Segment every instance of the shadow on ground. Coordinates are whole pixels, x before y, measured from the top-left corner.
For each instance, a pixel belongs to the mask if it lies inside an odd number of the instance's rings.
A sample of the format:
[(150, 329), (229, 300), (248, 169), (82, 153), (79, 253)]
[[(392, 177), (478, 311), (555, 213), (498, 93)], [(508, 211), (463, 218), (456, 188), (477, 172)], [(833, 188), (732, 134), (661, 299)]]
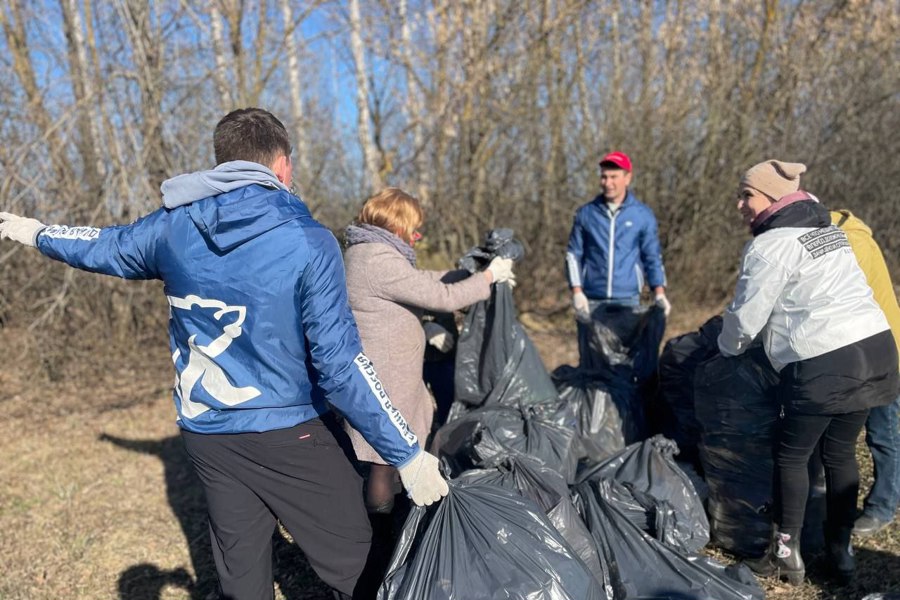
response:
[(819, 597), (822, 600), (859, 600), (867, 595), (876, 593), (893, 594), (900, 592), (900, 556), (893, 553), (859, 547), (855, 547), (857, 567), (854, 580), (850, 585), (841, 586), (833, 577), (823, 554), (816, 555), (807, 568), (807, 578), (810, 584), (821, 590)]
[[(174, 436), (158, 440), (129, 440), (102, 433), (99, 439), (125, 449), (158, 457), (164, 465), (166, 492), (169, 503), (180, 524), (196, 578), (184, 568), (164, 570), (153, 564), (143, 563), (129, 567), (120, 574), (118, 584), (119, 600), (160, 600), (165, 587), (183, 588), (191, 600), (204, 600), (218, 598), (217, 583), (209, 536), (205, 501), (202, 488), (191, 465), (180, 436)], [(286, 600), (315, 600), (331, 598), (328, 588), (315, 575), (300, 549), (277, 530), (273, 536), (273, 574), (282, 596)]]

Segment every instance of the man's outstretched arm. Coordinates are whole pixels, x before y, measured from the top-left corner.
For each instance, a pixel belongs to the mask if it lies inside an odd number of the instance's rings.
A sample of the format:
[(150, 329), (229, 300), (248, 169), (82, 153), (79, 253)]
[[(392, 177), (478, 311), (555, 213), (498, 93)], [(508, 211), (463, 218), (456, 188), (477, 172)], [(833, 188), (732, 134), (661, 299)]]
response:
[(0, 239), (9, 239), (31, 247), (35, 247), (44, 255), (79, 269), (129, 279), (150, 279), (158, 277), (155, 262), (154, 249), (162, 234), (160, 221), (165, 212), (161, 209), (129, 225), (100, 228), (84, 226), (46, 225), (37, 220), (0, 211)]

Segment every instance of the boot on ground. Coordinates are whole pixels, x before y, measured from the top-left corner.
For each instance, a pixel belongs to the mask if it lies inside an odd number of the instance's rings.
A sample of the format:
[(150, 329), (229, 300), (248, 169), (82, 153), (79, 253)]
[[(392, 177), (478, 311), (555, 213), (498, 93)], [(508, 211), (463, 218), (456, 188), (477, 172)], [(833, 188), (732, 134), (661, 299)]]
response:
[(844, 527), (830, 526), (826, 522), (825, 526), (826, 542), (826, 552), (829, 565), (842, 585), (846, 585), (852, 582), (855, 570), (855, 558), (851, 543), (852, 527)]
[(773, 530), (772, 539), (766, 553), (758, 559), (745, 560), (744, 563), (756, 574), (762, 576), (775, 576), (793, 585), (802, 585), (805, 575), (805, 566), (800, 553), (800, 544), (799, 535), (795, 536), (786, 533)]

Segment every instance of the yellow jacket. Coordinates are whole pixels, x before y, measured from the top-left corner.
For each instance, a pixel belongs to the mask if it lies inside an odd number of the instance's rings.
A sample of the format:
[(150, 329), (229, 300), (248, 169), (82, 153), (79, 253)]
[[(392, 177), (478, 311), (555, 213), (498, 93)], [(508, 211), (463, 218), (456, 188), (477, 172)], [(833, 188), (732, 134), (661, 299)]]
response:
[(871, 229), (862, 221), (853, 215), (850, 211), (844, 209), (830, 212), (832, 223), (843, 230), (847, 236), (858, 263), (865, 275), (869, 286), (873, 289), (875, 299), (887, 318), (899, 351), (900, 349), (900, 309), (883, 255), (879, 247), (873, 238)]

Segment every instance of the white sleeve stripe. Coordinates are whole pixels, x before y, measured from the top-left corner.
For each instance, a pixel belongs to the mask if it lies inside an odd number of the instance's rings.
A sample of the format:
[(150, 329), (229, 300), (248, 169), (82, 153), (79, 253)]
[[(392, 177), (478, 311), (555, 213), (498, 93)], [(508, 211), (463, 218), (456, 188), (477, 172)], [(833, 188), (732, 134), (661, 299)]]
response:
[(363, 353), (359, 353), (353, 361), (366, 381), (371, 391), (378, 401), (380, 406), (406, 443), (410, 447), (417, 443), (417, 437), (411, 430), (408, 424), (397, 408), (393, 405), (383, 385), (378, 378), (373, 364)]
[(78, 239), (88, 241), (93, 241), (99, 236), (100, 228), (81, 226), (75, 227), (71, 227), (63, 225), (53, 225), (46, 227), (40, 231), (39, 235), (57, 239)]
[(566, 257), (567, 269), (569, 273), (570, 283), (571, 287), (583, 287), (581, 277), (579, 262), (573, 253), (567, 251)]

